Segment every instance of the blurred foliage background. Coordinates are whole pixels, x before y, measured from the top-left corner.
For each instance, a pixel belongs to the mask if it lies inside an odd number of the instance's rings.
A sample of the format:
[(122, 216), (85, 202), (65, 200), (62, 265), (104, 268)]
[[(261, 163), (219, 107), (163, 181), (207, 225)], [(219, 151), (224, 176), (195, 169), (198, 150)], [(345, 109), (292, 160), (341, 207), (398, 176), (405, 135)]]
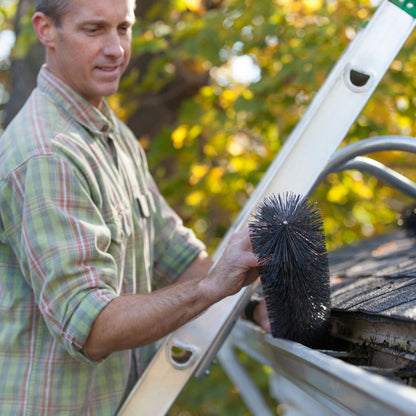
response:
[[(107, 99), (113, 109), (131, 127), (146, 150), (152, 172), (163, 194), (184, 220), (207, 245), (210, 251), (214, 249), (298, 121), (347, 45), (374, 12), (376, 5), (364, 0), (138, 0), (132, 62), (121, 84), (119, 93)], [(400, 214), (413, 200), (357, 170), (329, 175), (312, 195), (323, 214), (328, 247), (331, 251), (342, 245), (389, 230), (397, 226)], [(414, 136), (416, 70), (415, 37), (411, 36), (341, 146), (366, 138), (388, 134)], [(0, 133), (32, 89), (42, 57), (31, 29), (30, 16), (34, 8), (30, 0), (0, 0), (0, 45), (6, 51), (8, 39), (17, 36), (10, 54), (0, 54)], [(220, 367), (216, 365), (211, 376), (204, 380), (192, 380), (171, 410), (171, 415), (250, 414), (238, 397), (238, 393), (224, 375)], [(382, 152), (371, 156), (411, 178), (415, 177), (415, 155), (398, 152)], [(267, 379), (267, 369), (248, 363), (254, 378), (261, 384)], [(32, 71), (25, 78), (22, 68)]]

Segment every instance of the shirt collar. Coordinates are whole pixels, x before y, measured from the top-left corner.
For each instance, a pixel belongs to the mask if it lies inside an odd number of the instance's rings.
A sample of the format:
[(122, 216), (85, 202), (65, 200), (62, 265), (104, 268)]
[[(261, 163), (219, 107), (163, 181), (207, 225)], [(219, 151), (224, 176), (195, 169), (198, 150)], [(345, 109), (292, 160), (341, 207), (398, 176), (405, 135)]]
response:
[(114, 116), (107, 103), (104, 99), (101, 110), (99, 110), (91, 104), (75, 91), (61, 80), (55, 76), (47, 69), (46, 65), (43, 65), (39, 73), (37, 81), (39, 88), (53, 99), (59, 107), (61, 107), (66, 113), (71, 115), (77, 122), (93, 133), (105, 133), (109, 134), (116, 129), (115, 125)]

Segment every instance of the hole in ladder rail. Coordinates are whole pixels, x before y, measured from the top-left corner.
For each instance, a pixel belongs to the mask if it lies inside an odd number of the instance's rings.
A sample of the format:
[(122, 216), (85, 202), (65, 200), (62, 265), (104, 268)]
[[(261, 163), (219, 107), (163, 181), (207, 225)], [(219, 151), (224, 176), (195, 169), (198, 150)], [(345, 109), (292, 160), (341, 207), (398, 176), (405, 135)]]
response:
[(350, 83), (356, 87), (364, 87), (370, 79), (370, 75), (361, 72), (353, 69), (351, 69), (350, 72)]
[(172, 346), (171, 351), (171, 356), (173, 361), (179, 365), (183, 365), (187, 363), (187, 362), (191, 360), (193, 353), (191, 350), (189, 350), (176, 346)]
[(192, 365), (197, 358), (199, 349), (194, 345), (190, 345), (185, 343), (178, 340), (173, 341), (167, 350), (168, 358), (172, 365), (176, 368), (180, 369), (184, 369)]

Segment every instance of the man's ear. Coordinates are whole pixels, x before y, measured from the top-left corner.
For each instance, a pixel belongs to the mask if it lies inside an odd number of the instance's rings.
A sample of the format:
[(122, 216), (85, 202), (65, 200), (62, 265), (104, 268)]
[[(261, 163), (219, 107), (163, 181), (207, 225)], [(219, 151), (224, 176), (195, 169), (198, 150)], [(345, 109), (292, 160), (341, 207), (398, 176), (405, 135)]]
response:
[(56, 27), (51, 18), (47, 16), (41, 12), (36, 12), (32, 18), (32, 23), (36, 34), (42, 44), (47, 47), (54, 47), (55, 41)]

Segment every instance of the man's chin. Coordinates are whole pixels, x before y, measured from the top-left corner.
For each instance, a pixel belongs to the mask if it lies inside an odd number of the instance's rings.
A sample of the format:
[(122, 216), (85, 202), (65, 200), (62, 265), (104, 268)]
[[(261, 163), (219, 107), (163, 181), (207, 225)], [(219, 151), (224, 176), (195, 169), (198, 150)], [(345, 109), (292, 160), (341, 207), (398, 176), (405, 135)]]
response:
[(118, 90), (119, 84), (117, 81), (117, 84), (111, 85), (106, 86), (101, 89), (101, 97), (108, 97), (115, 94)]

